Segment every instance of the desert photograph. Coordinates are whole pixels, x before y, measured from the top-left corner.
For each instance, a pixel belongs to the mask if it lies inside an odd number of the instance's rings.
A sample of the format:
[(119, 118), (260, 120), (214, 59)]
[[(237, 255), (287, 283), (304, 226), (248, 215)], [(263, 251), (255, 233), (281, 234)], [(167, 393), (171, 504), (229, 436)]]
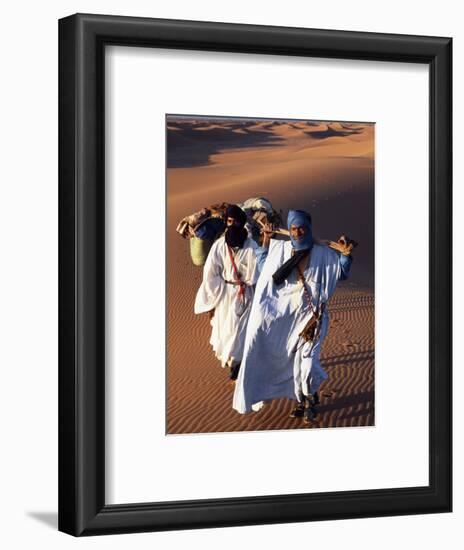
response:
[(166, 434), (196, 434), (222, 432), (359, 427), (375, 426), (375, 126), (374, 122), (236, 118), (169, 114), (166, 121)]

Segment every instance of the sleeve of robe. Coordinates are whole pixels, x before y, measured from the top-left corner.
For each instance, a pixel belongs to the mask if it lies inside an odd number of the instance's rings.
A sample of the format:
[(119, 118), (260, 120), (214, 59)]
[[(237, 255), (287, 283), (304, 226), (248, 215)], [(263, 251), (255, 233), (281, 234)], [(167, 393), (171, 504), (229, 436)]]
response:
[(266, 259), (268, 255), (269, 249), (268, 247), (262, 247), (260, 246), (255, 249), (255, 253), (256, 255), (258, 268), (259, 272), (261, 272), (263, 268)]
[(225, 282), (222, 276), (223, 264), (223, 259), (220, 252), (220, 245), (223, 240), (219, 239), (214, 242), (206, 260), (203, 271), (203, 280), (195, 298), (194, 313), (199, 314), (204, 313), (216, 308), (217, 304), (220, 302), (225, 291)]

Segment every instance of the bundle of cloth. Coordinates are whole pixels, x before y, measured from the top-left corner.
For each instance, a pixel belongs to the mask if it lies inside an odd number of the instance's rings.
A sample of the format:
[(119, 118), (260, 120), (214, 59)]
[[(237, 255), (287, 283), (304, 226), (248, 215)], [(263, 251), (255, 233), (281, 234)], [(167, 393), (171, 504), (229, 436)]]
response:
[[(226, 211), (231, 204), (224, 202), (211, 205), (185, 217), (178, 223), (176, 230), (182, 237), (190, 240), (190, 254), (193, 264), (197, 266), (204, 266), (209, 252), (215, 240), (223, 234), (226, 227)], [(270, 201), (262, 197), (252, 197), (237, 205), (246, 213), (247, 219), (245, 226), (251, 239), (259, 243), (262, 226), (266, 223), (272, 223), (278, 226), (281, 222), (281, 214), (274, 209)]]
[(274, 209), (272, 204), (268, 199), (261, 197), (256, 197), (245, 200), (247, 201), (237, 204), (247, 215), (247, 221), (246, 228), (248, 229), (250, 237), (260, 244), (261, 232), (262, 228), (266, 223), (270, 223), (276, 226), (280, 226), (282, 223), (282, 219), (281, 212)]

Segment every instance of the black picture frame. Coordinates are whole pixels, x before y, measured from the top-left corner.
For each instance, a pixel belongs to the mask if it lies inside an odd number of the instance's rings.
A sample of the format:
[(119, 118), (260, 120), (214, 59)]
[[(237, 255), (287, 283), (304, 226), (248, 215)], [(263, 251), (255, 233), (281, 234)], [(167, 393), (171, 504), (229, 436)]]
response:
[[(75, 536), (180, 529), (446, 512), (452, 509), (451, 339), (452, 259), (451, 235), (452, 195), (452, 40), (447, 38), (274, 27), (248, 25), (78, 14), (59, 20), (59, 530)], [(104, 50), (106, 45), (119, 45), (177, 49), (421, 63), (428, 65), (430, 77), (429, 121), (430, 125), (429, 206), (430, 221), (429, 260), (429, 485), (418, 487), (200, 500), (106, 505), (105, 498), (105, 296)]]

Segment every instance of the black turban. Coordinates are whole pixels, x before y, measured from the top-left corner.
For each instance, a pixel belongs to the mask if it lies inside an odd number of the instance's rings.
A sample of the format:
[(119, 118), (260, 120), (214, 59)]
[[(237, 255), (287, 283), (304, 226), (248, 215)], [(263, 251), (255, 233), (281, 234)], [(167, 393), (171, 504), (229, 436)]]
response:
[(227, 206), (226, 213), (226, 219), (230, 217), (231, 218), (235, 219), (242, 226), (244, 226), (247, 221), (247, 216), (246, 214), (241, 208), (234, 204)]
[(248, 230), (243, 226), (239, 226), (233, 225), (228, 227), (225, 233), (225, 239), (227, 244), (232, 247), (237, 247), (242, 248), (248, 236)]

